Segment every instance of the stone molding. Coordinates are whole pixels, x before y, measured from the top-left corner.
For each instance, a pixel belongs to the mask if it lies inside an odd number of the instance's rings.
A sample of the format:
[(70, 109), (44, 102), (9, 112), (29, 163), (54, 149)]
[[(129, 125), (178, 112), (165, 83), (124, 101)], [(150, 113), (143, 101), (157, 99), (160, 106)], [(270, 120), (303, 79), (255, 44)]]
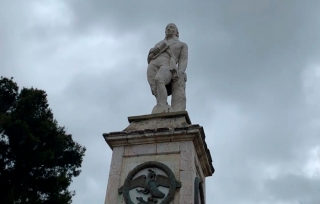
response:
[[(186, 111), (181, 111), (183, 112), (178, 112), (162, 114), (154, 114), (142, 116), (128, 117), (130, 124), (124, 131), (107, 133), (104, 133), (103, 136), (105, 140), (111, 149), (115, 147), (135, 145), (171, 142), (188, 141), (193, 141), (203, 172), (205, 177), (211, 176), (215, 170), (212, 164), (212, 160), (210, 152), (205, 141), (205, 136), (204, 131), (202, 126), (196, 125), (191, 125), (189, 117)], [(148, 129), (143, 129), (144, 127), (148, 127), (149, 123), (156, 124), (160, 128)], [(171, 127), (170, 128), (162, 127), (169, 123), (170, 123)]]
[(169, 129), (191, 125), (191, 122), (187, 112), (186, 111), (182, 111), (180, 112), (164, 113), (136, 116), (128, 117), (129, 125), (124, 131), (129, 132), (141, 130), (152, 130), (162, 128), (169, 128)]
[(128, 119), (129, 123), (133, 122), (137, 122), (145, 120), (148, 120), (156, 118), (174, 118), (182, 116), (185, 117), (187, 123), (190, 124), (191, 124), (191, 120), (190, 119), (187, 111), (181, 111), (177, 112), (163, 113), (152, 114), (137, 116), (132, 116), (128, 117)]

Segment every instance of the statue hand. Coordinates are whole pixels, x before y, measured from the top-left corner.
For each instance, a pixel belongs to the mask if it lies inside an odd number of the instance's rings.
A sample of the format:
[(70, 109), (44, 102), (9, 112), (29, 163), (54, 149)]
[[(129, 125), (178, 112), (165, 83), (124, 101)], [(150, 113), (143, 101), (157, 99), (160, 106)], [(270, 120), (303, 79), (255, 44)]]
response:
[(173, 76), (172, 77), (172, 81), (174, 82), (178, 81), (179, 77), (183, 77), (185, 80), (186, 82), (186, 76), (185, 72), (184, 72), (180, 70), (177, 71), (179, 72), (174, 71), (172, 72)]
[(154, 53), (156, 55), (160, 52), (160, 48), (156, 47), (155, 48), (151, 48), (150, 52)]
[(178, 75), (176, 75), (172, 77), (172, 79), (173, 83), (177, 81), (178, 81)]
[(177, 80), (178, 82), (178, 79), (179, 77), (176, 69), (171, 69), (173, 70), (170, 70), (172, 74), (172, 81), (174, 84)]

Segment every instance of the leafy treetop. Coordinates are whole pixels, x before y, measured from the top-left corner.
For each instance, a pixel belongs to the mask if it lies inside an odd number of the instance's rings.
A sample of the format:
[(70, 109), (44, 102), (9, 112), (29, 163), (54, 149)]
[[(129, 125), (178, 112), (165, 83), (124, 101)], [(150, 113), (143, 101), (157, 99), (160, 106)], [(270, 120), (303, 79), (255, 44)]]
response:
[(11, 79), (0, 77), (0, 190), (0, 203), (7, 204), (17, 203), (48, 204), (55, 203), (64, 204), (71, 203), (71, 198), (76, 193), (68, 189), (73, 177), (77, 176), (81, 173), (80, 168), (86, 148), (73, 141), (71, 134), (66, 133), (64, 127), (58, 126), (57, 122), (54, 118), (51, 110), (49, 107), (45, 91), (32, 88), (23, 88), (20, 92), (16, 83)]

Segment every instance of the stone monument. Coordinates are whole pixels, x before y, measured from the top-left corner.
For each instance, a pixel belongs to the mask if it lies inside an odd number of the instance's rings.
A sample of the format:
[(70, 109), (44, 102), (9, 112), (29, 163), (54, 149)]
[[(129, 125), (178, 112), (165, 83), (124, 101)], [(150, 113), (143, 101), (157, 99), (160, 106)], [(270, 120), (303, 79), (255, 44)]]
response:
[[(213, 174), (214, 170), (210, 153), (205, 141), (205, 134), (203, 129), (200, 125), (192, 124), (188, 114), (185, 110), (186, 106), (185, 87), (186, 77), (185, 72), (187, 65), (188, 49), (186, 44), (178, 40), (179, 34), (177, 27), (172, 23), (167, 25), (165, 32), (167, 37), (149, 51), (147, 75), (152, 93), (156, 98), (157, 103), (150, 115), (145, 115), (128, 117), (129, 126), (122, 131), (106, 133), (103, 134), (104, 139), (113, 151), (105, 202), (107, 204), (205, 204), (205, 178)], [(172, 94), (171, 107), (167, 103), (167, 97)]]
[[(179, 111), (185, 111), (186, 105), (185, 83), (187, 79), (185, 71), (187, 67), (188, 57), (188, 47), (186, 43), (179, 41), (179, 34), (178, 29), (176, 25), (171, 23), (166, 26), (165, 33), (166, 34), (165, 39), (157, 43), (154, 47), (150, 49), (148, 56), (147, 78), (151, 88), (152, 93), (156, 98), (157, 104), (153, 109), (152, 113), (170, 112)], [(168, 95), (172, 95), (171, 106), (168, 105), (167, 100)]]

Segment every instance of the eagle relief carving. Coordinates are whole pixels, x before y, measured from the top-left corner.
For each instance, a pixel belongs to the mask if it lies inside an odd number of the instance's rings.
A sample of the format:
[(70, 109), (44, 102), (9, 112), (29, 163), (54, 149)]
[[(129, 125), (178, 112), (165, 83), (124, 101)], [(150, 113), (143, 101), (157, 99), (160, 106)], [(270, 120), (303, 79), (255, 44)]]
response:
[[(132, 170), (127, 177), (123, 186), (118, 190), (119, 194), (123, 194), (126, 204), (133, 204), (139, 201), (137, 204), (169, 204), (173, 200), (176, 188), (180, 188), (181, 184), (175, 178), (173, 173), (170, 168), (160, 162), (150, 161), (139, 165)], [(135, 195), (138, 194), (135, 198), (136, 202), (132, 202), (132, 193), (130, 193), (131, 190), (135, 190)], [(157, 173), (157, 169), (165, 173), (168, 176), (162, 175)], [(142, 172), (146, 172), (144, 174), (140, 175)], [(147, 195), (143, 197), (142, 195)]]

